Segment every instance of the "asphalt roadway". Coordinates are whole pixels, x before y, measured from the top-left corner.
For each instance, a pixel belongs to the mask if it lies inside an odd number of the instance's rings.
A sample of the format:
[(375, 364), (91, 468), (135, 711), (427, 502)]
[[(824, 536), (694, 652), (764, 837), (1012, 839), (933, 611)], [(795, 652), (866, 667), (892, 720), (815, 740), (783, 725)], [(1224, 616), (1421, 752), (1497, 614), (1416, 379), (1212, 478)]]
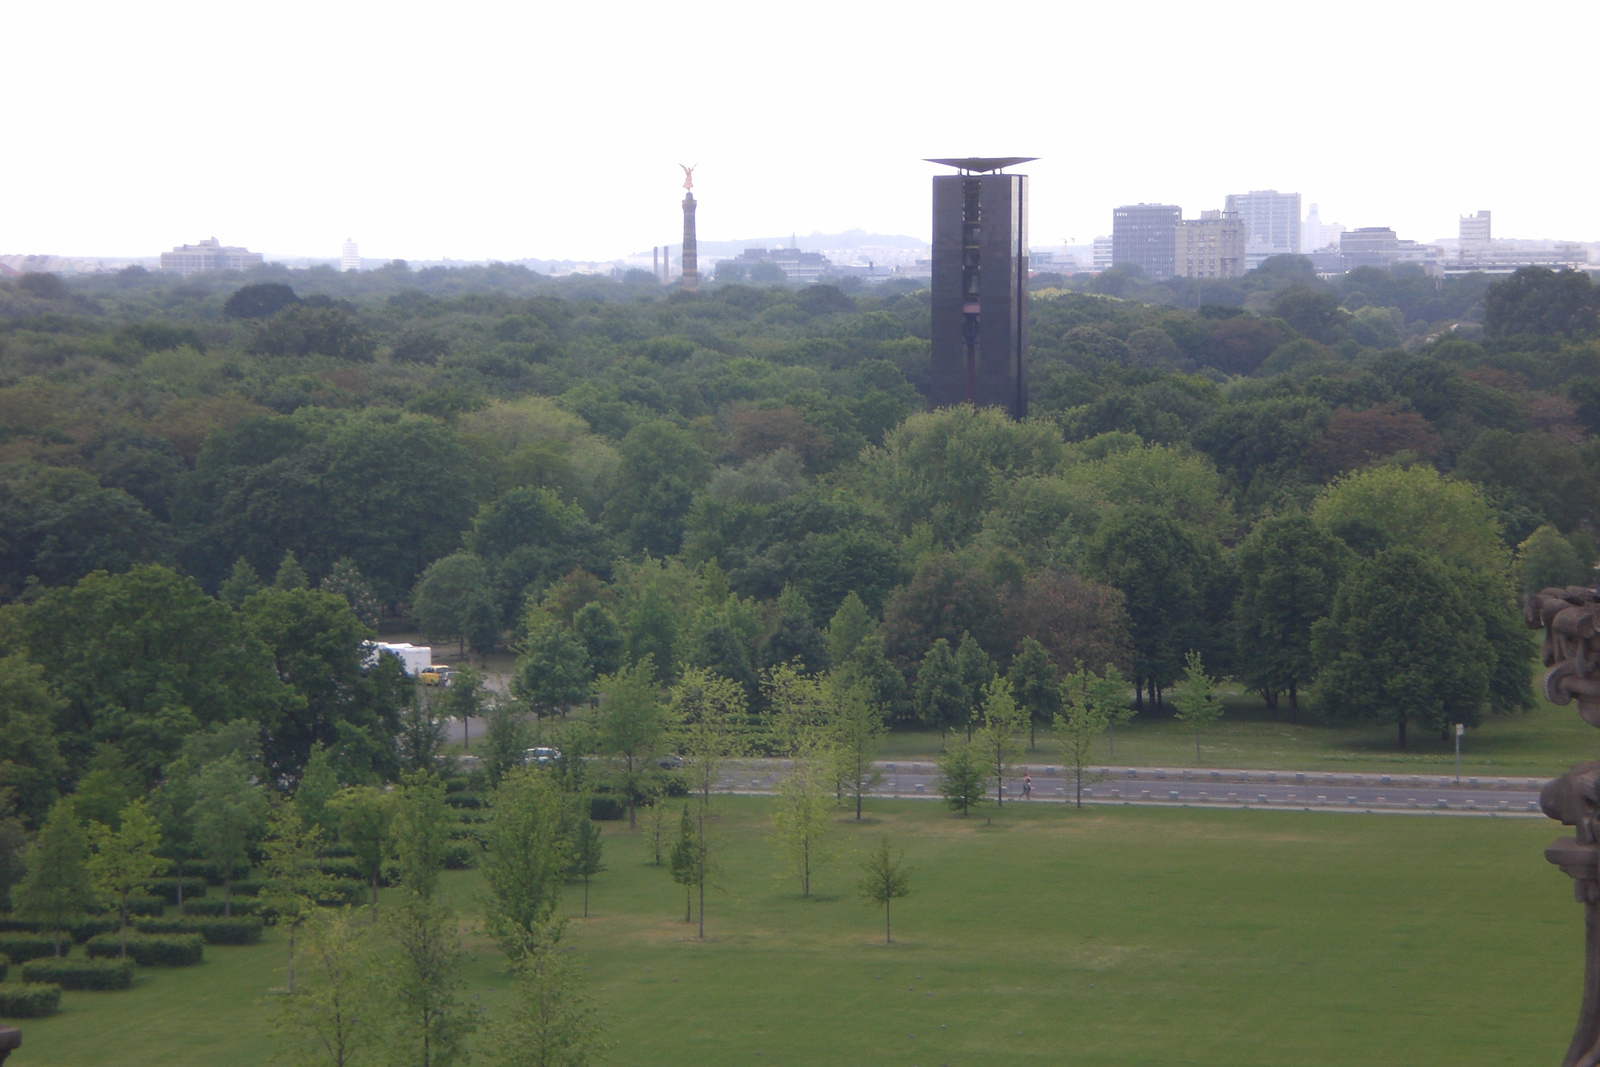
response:
[[(1537, 801), (1543, 778), (1463, 775), (1458, 784), (1454, 774), (1428, 774), (1097, 766), (1085, 769), (1082, 800), (1087, 804), (1133, 804), (1228, 807), (1261, 807), (1285, 810), (1318, 810), (1542, 816)], [(872, 792), (881, 796), (938, 798), (936, 765), (928, 761), (898, 762), (877, 762), (883, 780)], [(1075, 796), (1071, 770), (1058, 764), (1031, 763), (1018, 765), (1014, 781), (1007, 783), (1005, 799), (1022, 801), (1022, 776), (1032, 774), (1032, 802), (1072, 802)], [(737, 761), (723, 774), (719, 786), (722, 791), (755, 794), (772, 793), (789, 764), (783, 759)], [(460, 719), (447, 721), (447, 737), (454, 741), (463, 737)], [(485, 721), (475, 718), (468, 723), (470, 738), (482, 737)]]
[[(1084, 769), (1083, 803), (1204, 807), (1254, 807), (1287, 810), (1334, 810), (1375, 812), (1542, 816), (1537, 801), (1546, 778), (1463, 776), (1458, 783), (1453, 774), (1443, 775), (1098, 766)], [(1005, 796), (1008, 801), (1070, 803), (1075, 799), (1075, 784), (1070, 769), (1050, 764), (1018, 765), (1014, 779), (1007, 782)], [(882, 781), (872, 791), (881, 796), (937, 798), (937, 768), (932, 762), (878, 762)], [(773, 792), (787, 765), (783, 760), (752, 760), (730, 767), (720, 781), (723, 791), (760, 794)], [(1023, 800), (1023, 774), (1032, 775), (1032, 796)]]

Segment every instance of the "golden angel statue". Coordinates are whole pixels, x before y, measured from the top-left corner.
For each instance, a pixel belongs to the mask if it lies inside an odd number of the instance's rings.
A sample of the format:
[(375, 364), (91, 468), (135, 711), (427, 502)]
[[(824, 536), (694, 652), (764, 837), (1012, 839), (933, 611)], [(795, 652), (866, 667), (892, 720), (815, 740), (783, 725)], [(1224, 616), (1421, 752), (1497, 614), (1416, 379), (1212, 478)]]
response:
[(685, 175), (685, 180), (682, 187), (687, 190), (692, 190), (693, 186), (692, 176), (694, 171), (698, 165), (687, 165), (679, 164)]

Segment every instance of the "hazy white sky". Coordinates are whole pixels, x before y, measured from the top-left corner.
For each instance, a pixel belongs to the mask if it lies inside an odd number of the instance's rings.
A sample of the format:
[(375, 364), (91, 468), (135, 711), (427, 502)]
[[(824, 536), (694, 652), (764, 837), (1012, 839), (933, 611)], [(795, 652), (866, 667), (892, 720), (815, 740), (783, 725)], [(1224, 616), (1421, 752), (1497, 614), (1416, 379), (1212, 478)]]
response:
[(1031, 155), (1033, 245), (1108, 234), (1112, 207), (1141, 200), (1179, 203), (1191, 217), (1249, 188), (1301, 192), (1327, 222), (1392, 226), (1414, 240), (1454, 235), (1458, 214), (1492, 208), (1496, 236), (1600, 238), (1591, 101), (1600, 5), (1593, 0), (1510, 3), (1356, 2), (1184, 3), (814, 0), (801, 3), (277, 2), (267, 4), (0, 0), (0, 66), (8, 90), (0, 143), (0, 254), (145, 255), (212, 235), (268, 253), (335, 256), (347, 235), (371, 258), (611, 258), (679, 239), (680, 163), (695, 163), (702, 239), (859, 229), (927, 236), (931, 155)]

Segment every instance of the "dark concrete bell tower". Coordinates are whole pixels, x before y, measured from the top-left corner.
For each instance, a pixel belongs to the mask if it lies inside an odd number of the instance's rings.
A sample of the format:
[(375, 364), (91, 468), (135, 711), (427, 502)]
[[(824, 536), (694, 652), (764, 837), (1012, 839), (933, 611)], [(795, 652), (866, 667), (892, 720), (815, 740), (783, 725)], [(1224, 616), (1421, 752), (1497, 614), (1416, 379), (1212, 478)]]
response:
[(931, 399), (935, 407), (971, 403), (978, 407), (999, 406), (1016, 420), (1027, 414), (1026, 376), (1028, 259), (1027, 176), (999, 173), (1003, 168), (1031, 161), (1034, 157), (974, 158), (927, 160), (957, 168), (958, 174), (933, 178), (932, 335)]

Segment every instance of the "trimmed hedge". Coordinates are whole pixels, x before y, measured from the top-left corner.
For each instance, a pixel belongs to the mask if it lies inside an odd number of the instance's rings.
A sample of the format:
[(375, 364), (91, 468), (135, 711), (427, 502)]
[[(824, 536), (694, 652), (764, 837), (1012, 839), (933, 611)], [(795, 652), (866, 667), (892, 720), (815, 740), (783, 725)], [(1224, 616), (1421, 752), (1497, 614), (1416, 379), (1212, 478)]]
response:
[[(179, 880), (174, 877), (154, 880), (148, 886), (151, 893), (160, 898), (168, 905), (177, 905)], [(190, 873), (186, 867), (185, 876), (182, 882), (184, 902), (207, 896), (208, 883)]]
[(243, 897), (253, 897), (258, 896), (267, 883), (261, 879), (240, 879), (234, 881), (231, 886), (231, 893), (234, 898)]
[[(185, 917), (207, 918), (224, 916), (226, 902), (220, 896), (185, 904)], [(231, 909), (233, 916), (257, 914), (260, 906), (260, 902), (252, 898), (242, 898), (234, 897), (231, 902)]]
[(61, 987), (50, 984), (12, 983), (0, 983), (0, 1017), (13, 1018), (38, 1018), (51, 1015), (60, 1009)]
[(114, 959), (50, 959), (34, 959), (23, 966), (21, 971), (24, 982), (51, 983), (65, 990), (80, 991), (102, 991), (123, 990), (131, 987), (135, 964), (132, 960)]
[(450, 846), (444, 854), (443, 863), (444, 868), (448, 870), (464, 870), (475, 866), (478, 850), (476, 843), (458, 843)]
[(608, 795), (596, 795), (591, 797), (589, 807), (589, 816), (592, 821), (616, 821), (626, 816), (626, 806), (622, 798)]
[(238, 917), (234, 918), (159, 919), (141, 920), (136, 927), (143, 934), (199, 934), (207, 945), (246, 945), (259, 943), (262, 935), (263, 923), (259, 917)]
[[(140, 966), (188, 966), (202, 962), (204, 942), (199, 934), (173, 934), (159, 935), (134, 933), (127, 936), (127, 956)], [(85, 947), (90, 958), (119, 957), (121, 950), (119, 936), (107, 934), (91, 939)]]
[(339, 879), (330, 883), (319, 900), (320, 904), (335, 905), (360, 905), (370, 900), (370, 886), (361, 880)]
[[(41, 957), (55, 956), (55, 941), (50, 934), (13, 933), (0, 933), (0, 953), (14, 963), (21, 963)], [(63, 949), (69, 947), (63, 936)]]
[(10, 969), (10, 960), (3, 956), (0, 956), (0, 983), (3, 983)]
[(482, 795), (474, 791), (460, 791), (462, 792), (447, 793), (445, 800), (446, 804), (454, 808), (477, 809), (486, 806), (486, 801)]
[(117, 931), (121, 927), (118, 919), (114, 917), (100, 917), (82, 920), (72, 925), (70, 931), (73, 941), (80, 943), (85, 942), (96, 936)]
[(19, 932), (36, 933), (40, 931), (43, 924), (36, 921), (19, 919), (6, 915), (0, 917), (0, 933)]
[[(185, 864), (185, 880), (191, 877), (205, 881), (214, 886), (221, 886), (224, 880), (220, 867), (212, 861), (192, 861)], [(249, 878), (249, 865), (241, 863), (234, 866), (233, 876), (236, 881)]]

